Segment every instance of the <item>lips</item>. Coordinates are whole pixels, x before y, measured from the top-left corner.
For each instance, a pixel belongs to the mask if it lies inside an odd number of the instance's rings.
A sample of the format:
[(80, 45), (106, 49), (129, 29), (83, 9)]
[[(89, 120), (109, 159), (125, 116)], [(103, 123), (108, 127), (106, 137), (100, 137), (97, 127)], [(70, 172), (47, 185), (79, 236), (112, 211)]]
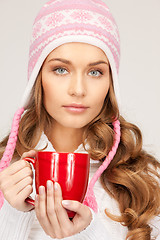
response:
[(87, 110), (88, 108), (88, 107), (81, 104), (80, 104), (72, 103), (74, 104), (66, 105), (63, 106), (67, 111), (75, 113), (81, 113)]

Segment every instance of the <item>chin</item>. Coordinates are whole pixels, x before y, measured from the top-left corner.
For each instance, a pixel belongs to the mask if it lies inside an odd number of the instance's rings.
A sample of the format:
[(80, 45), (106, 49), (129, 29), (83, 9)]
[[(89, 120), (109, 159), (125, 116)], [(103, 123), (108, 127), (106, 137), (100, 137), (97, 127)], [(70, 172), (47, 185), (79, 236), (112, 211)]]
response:
[(72, 124), (65, 124), (64, 127), (69, 128), (76, 129), (80, 129), (84, 128), (87, 124), (80, 124), (76, 123), (78, 124), (74, 123)]
[(67, 118), (65, 122), (60, 122), (62, 123), (59, 122), (62, 126), (66, 128), (79, 129), (84, 128), (89, 122), (88, 121), (84, 121), (80, 120), (80, 119), (76, 121), (74, 118), (74, 120), (72, 119), (71, 121), (71, 119), (67, 121)]
[(59, 127), (61, 126), (62, 128), (75, 129), (82, 129), (86, 127), (86, 125), (92, 121), (92, 119), (88, 118), (90, 119), (79, 118), (81, 117), (75, 118), (68, 117), (70, 118), (68, 118), (63, 116), (63, 117), (55, 119), (54, 117), (53, 123), (55, 127), (58, 126), (56, 127), (60, 126)]

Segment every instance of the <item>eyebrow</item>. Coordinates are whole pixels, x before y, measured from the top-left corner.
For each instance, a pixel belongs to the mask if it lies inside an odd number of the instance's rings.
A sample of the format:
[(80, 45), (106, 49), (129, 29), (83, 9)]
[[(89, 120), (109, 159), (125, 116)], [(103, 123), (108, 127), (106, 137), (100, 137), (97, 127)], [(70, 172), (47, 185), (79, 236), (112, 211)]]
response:
[[(58, 61), (62, 62), (66, 64), (72, 65), (72, 63), (68, 60), (60, 58), (53, 58), (51, 59), (47, 62), (54, 61)], [(109, 65), (109, 63), (101, 60), (99, 61), (88, 64), (88, 66), (94, 66), (100, 64), (105, 64)]]

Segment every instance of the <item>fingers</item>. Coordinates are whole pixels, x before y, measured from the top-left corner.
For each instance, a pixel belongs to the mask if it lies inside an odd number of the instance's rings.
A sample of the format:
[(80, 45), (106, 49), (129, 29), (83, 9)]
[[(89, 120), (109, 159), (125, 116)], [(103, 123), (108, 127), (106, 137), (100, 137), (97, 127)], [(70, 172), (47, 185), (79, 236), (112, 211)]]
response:
[[(31, 150), (28, 152), (24, 152), (21, 158), (22, 160), (28, 157), (33, 158), (36, 156), (36, 151), (35, 150)], [(27, 165), (31, 167), (31, 165), (28, 161), (24, 160), (25, 161)]]
[(30, 210), (34, 208), (34, 207), (30, 205), (32, 204), (28, 204), (28, 208), (27, 206), (27, 203), (23, 203), (25, 204), (25, 207), (23, 206), (22, 205), (23, 209), (21, 209), (22, 201), (22, 200), (27, 198), (31, 193), (33, 190), (32, 186), (31, 185), (27, 185), (18, 195), (15, 195), (15, 192), (13, 196), (12, 192), (7, 192), (5, 195), (5, 197), (9, 198), (10, 200), (9, 202), (12, 206), (13, 207), (21, 211), (26, 211)]
[(24, 199), (30, 195), (32, 193), (33, 189), (32, 184), (33, 184), (33, 180), (31, 176), (29, 176), (25, 178), (20, 181), (16, 184), (11, 185), (7, 184), (5, 185), (5, 182), (4, 184), (5, 186), (2, 187), (2, 191), (4, 189), (3, 193), (5, 197), (5, 198), (9, 200), (10, 198), (10, 202), (14, 203), (13, 202), (13, 201), (18, 202), (19, 202), (18, 199)]
[(54, 197), (54, 193), (53, 182), (51, 181), (47, 181), (47, 214), (50, 221), (52, 225), (56, 226), (54, 227), (55, 231), (54, 231), (56, 236), (58, 236), (61, 231), (60, 228), (59, 221), (58, 221), (56, 213), (54, 209), (55, 207)]
[(2, 171), (1, 173), (1, 177), (9, 175), (7, 176), (9, 176), (14, 174), (26, 167), (30, 167), (29, 166), (27, 162), (23, 160), (20, 160), (16, 162), (11, 165), (7, 168)]
[(46, 233), (47, 235), (50, 231), (50, 227), (51, 228), (49, 220), (47, 217), (46, 212), (46, 199), (45, 188), (44, 186), (40, 186), (39, 189), (39, 195), (36, 196), (35, 207), (36, 215), (41, 225)]
[(23, 159), (27, 157), (35, 157), (36, 153), (36, 151), (35, 150), (31, 150), (27, 152), (24, 152), (22, 156), (21, 155), (21, 159)]
[(48, 217), (46, 211), (46, 199), (45, 188), (44, 186), (40, 186), (39, 189), (39, 195), (36, 196), (35, 207), (36, 214), (38, 221), (39, 219), (40, 224), (46, 233), (48, 235), (49, 235), (54, 238), (55, 236), (54, 232), (52, 228)]
[[(56, 182), (55, 181), (54, 188), (54, 200), (55, 206), (54, 206), (57, 217), (61, 227), (63, 229), (65, 225), (65, 231), (69, 230), (71, 226), (71, 222), (68, 217), (67, 211), (63, 208), (62, 203), (63, 198), (62, 197), (62, 193), (60, 185)], [(66, 232), (65, 233), (66, 235)]]
[(47, 213), (49, 217), (51, 222), (56, 221), (57, 221), (56, 212), (55, 214), (54, 207), (54, 195), (53, 186), (53, 182), (51, 181), (47, 181)]
[[(92, 214), (90, 209), (86, 206), (80, 203), (80, 202), (68, 200), (67, 201), (63, 201), (61, 188), (59, 184), (57, 183), (53, 185), (52, 181), (47, 181), (47, 190), (45, 193), (45, 187), (41, 186), (39, 189), (38, 202), (36, 199), (35, 206), (36, 214), (39, 221), (46, 234), (52, 237), (53, 238), (61, 238), (68, 237), (85, 229), (90, 223), (92, 219)], [(65, 209), (65, 208), (75, 212), (77, 213), (71, 222), (70, 219), (69, 221), (68, 215)]]
[(15, 175), (11, 176), (10, 181), (12, 181), (13, 184), (15, 184), (19, 182), (19, 181), (28, 177), (28, 178), (33, 179), (33, 173), (30, 167), (28, 167), (28, 166), (24, 168), (16, 173)]
[(9, 191), (9, 188), (15, 185), (16, 186), (17, 188), (17, 192), (18, 190), (20, 185), (16, 185), (17, 184), (21, 181), (24, 180), (26, 181), (26, 178), (32, 180), (28, 183), (32, 184), (33, 173), (30, 167), (26, 166), (28, 167), (25, 167), (16, 173), (12, 175), (5, 175), (5, 173), (2, 177), (1, 175), (1, 188), (5, 190), (8, 189)]
[(7, 168), (2, 171), (1, 173), (1, 177), (8, 175), (12, 175), (16, 173), (26, 167), (29, 167), (31, 170), (31, 167), (29, 163), (27, 161), (23, 160), (25, 157), (34, 157), (36, 155), (36, 151), (32, 150), (31, 151), (23, 153), (22, 158), (21, 156), (21, 160), (15, 162)]
[(65, 237), (71, 235), (71, 229), (73, 224), (69, 219), (66, 211), (63, 207), (61, 203), (62, 201), (62, 194), (60, 186), (58, 184), (57, 188), (53, 187), (53, 182), (51, 181), (47, 181), (47, 186), (46, 197), (45, 194), (45, 190), (44, 186), (40, 186), (39, 190), (38, 201), (36, 201), (35, 206), (36, 214), (39, 221), (45, 232), (52, 237), (61, 238), (65, 236)]
[(17, 199), (22, 199), (22, 198), (26, 199), (33, 191), (33, 187), (30, 185), (26, 185), (19, 193), (18, 191), (18, 195)]
[(45, 188), (44, 186), (40, 186), (39, 191), (39, 196), (38, 207), (38, 211), (39, 209), (38, 214), (39, 218), (43, 218), (44, 220), (44, 224), (48, 224), (48, 220), (47, 223), (45, 218), (46, 216), (46, 201)]
[(27, 186), (28, 186), (32, 187), (32, 190), (33, 190), (32, 184), (33, 186), (33, 178), (30, 176), (28, 176), (26, 177), (20, 181), (15, 185), (14, 186), (12, 189), (13, 192), (17, 194), (18, 194)]
[[(29, 204), (25, 202), (25, 199), (31, 194), (33, 190), (32, 186), (33, 182), (33, 175), (32, 168), (29, 163), (24, 160), (20, 160), (15, 162), (1, 172), (0, 173), (0, 188), (5, 198), (10, 204), (11, 205), (21, 211), (26, 211), (31, 209), (31, 205), (30, 207)], [(24, 154), (23, 153), (22, 158), (27, 156), (31, 157), (35, 156), (36, 152), (34, 151), (30, 151)]]

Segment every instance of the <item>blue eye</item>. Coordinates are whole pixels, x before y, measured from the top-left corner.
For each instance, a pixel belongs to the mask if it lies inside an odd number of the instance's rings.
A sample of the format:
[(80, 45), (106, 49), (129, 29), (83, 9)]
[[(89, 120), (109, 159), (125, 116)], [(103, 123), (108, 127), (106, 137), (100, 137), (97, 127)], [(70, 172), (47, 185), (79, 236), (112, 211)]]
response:
[[(58, 67), (60, 68), (57, 68), (53, 70), (56, 74), (61, 75), (63, 75), (67, 73), (67, 70), (64, 68)], [(66, 71), (66, 72), (65, 73), (65, 71)]]
[(91, 75), (95, 77), (100, 77), (98, 76), (102, 75), (102, 72), (98, 70), (93, 70), (89, 72), (91, 73)]

